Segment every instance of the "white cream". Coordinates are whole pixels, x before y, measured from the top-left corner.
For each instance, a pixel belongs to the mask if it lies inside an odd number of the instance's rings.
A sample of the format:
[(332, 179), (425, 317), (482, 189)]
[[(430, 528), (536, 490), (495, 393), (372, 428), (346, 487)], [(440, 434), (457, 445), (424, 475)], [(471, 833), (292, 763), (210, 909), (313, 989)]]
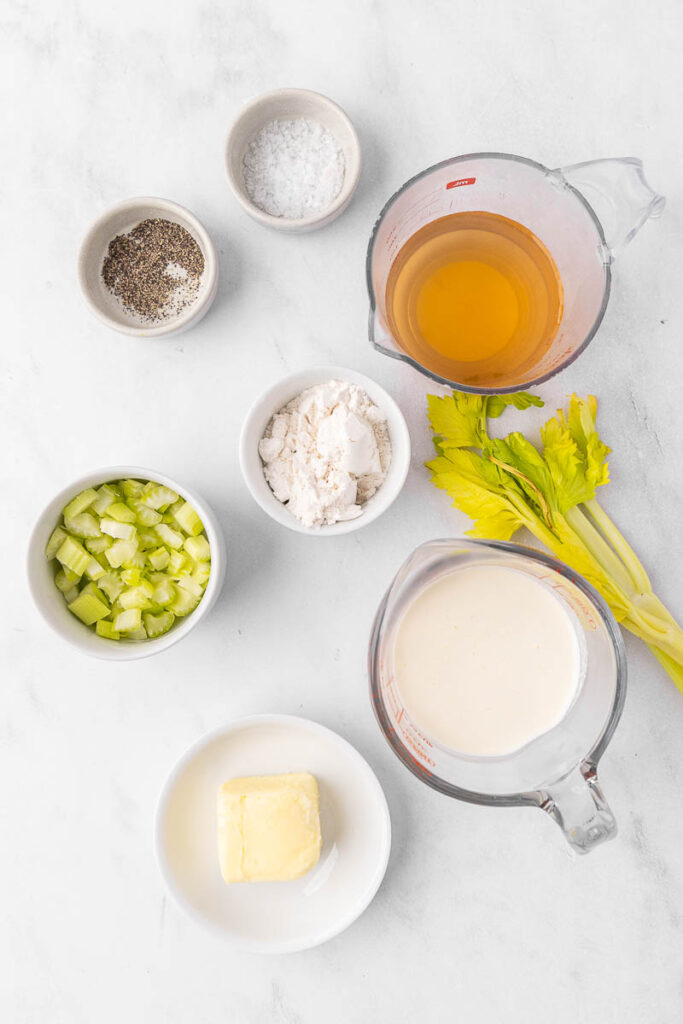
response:
[(355, 518), (362, 514), (364, 504), (383, 482), (392, 456), (385, 416), (360, 386), (333, 380), (307, 389), (291, 401), (272, 418), (259, 445), (265, 476), (276, 497), (307, 526), (329, 524)]
[(514, 752), (561, 721), (575, 698), (580, 674), (580, 649), (576, 631), (569, 615), (551, 589), (520, 571), (501, 566), (483, 565), (460, 568), (429, 585), (408, 607), (398, 625), (394, 650), (394, 677), (403, 704), (416, 725), (441, 745), (468, 755), (499, 756)]

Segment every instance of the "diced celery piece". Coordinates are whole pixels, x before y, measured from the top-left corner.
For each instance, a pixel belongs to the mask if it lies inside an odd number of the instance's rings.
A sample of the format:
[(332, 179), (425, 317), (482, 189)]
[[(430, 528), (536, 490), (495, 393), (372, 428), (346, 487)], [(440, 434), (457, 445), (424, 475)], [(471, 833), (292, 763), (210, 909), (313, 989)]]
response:
[(134, 523), (136, 518), (135, 512), (125, 504), (121, 502), (116, 502), (107, 508), (107, 517), (115, 520), (121, 523)]
[(132, 608), (123, 611), (115, 617), (113, 624), (116, 631), (127, 633), (139, 629), (141, 625), (141, 610), (138, 608)]
[(203, 525), (201, 520), (195, 510), (189, 502), (185, 501), (181, 507), (174, 514), (175, 519), (184, 531), (192, 536), (198, 536), (203, 530)]
[(72, 601), (68, 605), (69, 610), (87, 625), (91, 625), (100, 619), (105, 618), (109, 613), (109, 606), (101, 601), (91, 593), (84, 592), (82, 592)]
[(153, 482), (148, 482), (144, 487), (139, 500), (145, 505), (156, 510), (158, 510), (177, 501), (179, 497), (177, 493), (163, 485)]
[(138, 499), (142, 494), (145, 486), (141, 481), (133, 479), (129, 479), (121, 481), (120, 485), (124, 495), (127, 500), (134, 499)]
[(78, 597), (79, 593), (79, 589), (77, 585), (73, 585), (72, 587), (62, 593), (67, 604), (67, 605), (71, 603)]
[(132, 556), (123, 563), (125, 569), (133, 568), (144, 569), (146, 565), (146, 557), (143, 552), (136, 550)]
[(197, 606), (200, 599), (187, 591), (177, 589), (174, 600), (170, 603), (169, 608), (175, 615), (181, 617), (186, 615), (193, 611)]
[(175, 617), (173, 613), (169, 611), (162, 611), (159, 615), (155, 615), (148, 612), (143, 613), (143, 619), (148, 638), (153, 638), (161, 635), (168, 631), (175, 621)]
[(148, 527), (154, 526), (162, 521), (162, 515), (157, 511), (145, 505), (139, 500), (130, 499), (129, 504), (135, 512), (137, 524)]
[(174, 549), (178, 549), (182, 548), (184, 540), (183, 535), (179, 532), (174, 530), (164, 523), (156, 525), (155, 530), (157, 535), (163, 544)]
[(148, 639), (146, 630), (142, 624), (141, 626), (134, 630), (129, 631), (126, 635), (126, 639), (129, 640), (139, 641)]
[(85, 540), (85, 548), (93, 554), (100, 554), (111, 546), (112, 540), (109, 536), (98, 536), (100, 537), (89, 538)]
[(170, 605), (175, 598), (176, 594), (176, 588), (173, 582), (169, 579), (158, 583), (155, 587), (153, 595), (153, 600), (154, 604), (165, 608)]
[(133, 558), (137, 551), (137, 544), (135, 540), (127, 540), (121, 539), (115, 541), (109, 549), (104, 553), (109, 563), (112, 568), (118, 568), (128, 561)]
[(88, 595), (89, 594), (108, 607), (109, 603), (105, 595), (95, 583), (91, 581), (83, 587), (80, 593)]
[(91, 556), (79, 541), (71, 537), (67, 537), (58, 550), (56, 554), (56, 558), (64, 567), (69, 569), (79, 576), (83, 575), (90, 560)]
[(65, 528), (71, 534), (81, 538), (96, 538), (101, 536), (101, 530), (97, 518), (88, 512), (84, 512), (72, 517), (65, 517)]
[(122, 579), (126, 586), (130, 587), (138, 585), (142, 579), (140, 569), (136, 568), (130, 568), (128, 569), (124, 569), (120, 574)]
[(98, 586), (107, 596), (110, 601), (115, 601), (123, 589), (124, 584), (118, 573), (108, 572), (98, 580)]
[(93, 556), (99, 563), (103, 567), (105, 571), (109, 571), (110, 567), (109, 563), (106, 558), (106, 554), (103, 550), (103, 552), (96, 552)]
[(184, 543), (184, 548), (195, 561), (205, 561), (210, 559), (211, 555), (210, 546), (208, 540), (203, 536), (189, 536)]
[(185, 503), (185, 499), (179, 496), (178, 500), (169, 506), (165, 514), (168, 514), (175, 518), (175, 514)]
[(120, 640), (120, 633), (115, 630), (113, 623), (105, 619), (97, 620), (96, 627), (96, 633), (101, 637), (112, 640)]
[(149, 594), (141, 587), (133, 587), (123, 590), (119, 596), (118, 600), (122, 608), (126, 610), (133, 608), (144, 609), (148, 608), (151, 603)]
[(192, 578), (196, 580), (204, 589), (210, 577), (211, 569), (211, 563), (206, 561), (196, 564), (192, 572)]
[(184, 574), (188, 574), (192, 571), (193, 565), (192, 560), (186, 552), (182, 551), (172, 551), (170, 557), (168, 569), (170, 575), (177, 577)]
[(87, 509), (97, 497), (97, 492), (92, 488), (88, 488), (80, 493), (66, 505), (62, 512), (65, 520), (72, 518)]
[(58, 550), (63, 542), (66, 538), (67, 534), (62, 528), (58, 526), (53, 531), (46, 546), (46, 558), (50, 560), (54, 559)]
[(139, 549), (145, 551), (151, 548), (157, 547), (159, 542), (156, 534), (152, 528), (139, 530), (137, 536)]
[(106, 570), (95, 557), (91, 557), (85, 569), (85, 575), (87, 575), (90, 580), (97, 580), (106, 574)]
[(204, 588), (190, 575), (181, 577), (178, 581), (178, 587), (188, 592), (197, 598), (201, 598)]
[(55, 582), (58, 589), (63, 593), (65, 593), (78, 583), (80, 576), (68, 569), (60, 569), (55, 576)]
[(120, 522), (109, 518), (103, 518), (100, 522), (100, 528), (102, 532), (116, 539), (130, 540), (136, 536), (136, 528), (133, 524)]
[(117, 501), (119, 496), (117, 492), (111, 484), (104, 483), (97, 491), (97, 497), (92, 503), (91, 508), (94, 513), (102, 517), (111, 504)]
[(151, 552), (147, 552), (147, 558), (152, 568), (159, 571), (164, 569), (169, 565), (170, 557), (168, 550), (162, 546)]

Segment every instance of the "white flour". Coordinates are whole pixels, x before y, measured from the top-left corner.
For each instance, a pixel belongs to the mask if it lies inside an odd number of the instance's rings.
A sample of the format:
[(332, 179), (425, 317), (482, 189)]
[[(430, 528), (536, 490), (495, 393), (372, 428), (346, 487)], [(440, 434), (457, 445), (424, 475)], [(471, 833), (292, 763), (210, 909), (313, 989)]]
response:
[(330, 524), (355, 518), (362, 514), (364, 504), (377, 490), (384, 480), (391, 460), (391, 447), (385, 415), (359, 386), (342, 381), (333, 380), (307, 389), (281, 409), (271, 420), (259, 445), (265, 476), (276, 497), (307, 526)]
[(341, 190), (344, 178), (345, 164), (343, 152), (334, 136), (319, 122), (304, 118), (273, 120), (262, 128), (249, 143), (243, 161), (244, 185), (251, 201), (263, 211), (273, 216), (299, 219), (316, 214), (330, 206)]

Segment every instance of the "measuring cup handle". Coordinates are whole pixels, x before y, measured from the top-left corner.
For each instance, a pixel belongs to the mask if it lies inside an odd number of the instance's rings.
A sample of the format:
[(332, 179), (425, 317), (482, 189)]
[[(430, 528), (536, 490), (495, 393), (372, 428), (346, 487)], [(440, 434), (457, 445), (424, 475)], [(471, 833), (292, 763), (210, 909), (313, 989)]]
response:
[(580, 193), (588, 202), (602, 225), (609, 257), (613, 259), (632, 239), (649, 218), (659, 216), (665, 204), (665, 198), (650, 187), (644, 175), (642, 161), (635, 157), (603, 159), (575, 164), (557, 169), (554, 173)]
[(546, 789), (541, 807), (551, 816), (562, 829), (570, 845), (579, 853), (587, 853), (597, 845), (614, 837), (617, 832), (617, 824), (598, 783), (595, 765), (584, 762), (564, 778)]

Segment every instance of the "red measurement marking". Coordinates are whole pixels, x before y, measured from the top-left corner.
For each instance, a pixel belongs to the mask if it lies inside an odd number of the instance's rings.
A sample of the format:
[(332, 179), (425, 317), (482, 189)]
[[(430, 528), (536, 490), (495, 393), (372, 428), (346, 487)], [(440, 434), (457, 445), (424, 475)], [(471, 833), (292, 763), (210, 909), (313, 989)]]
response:
[(463, 178), (455, 180), (450, 182), (446, 184), (446, 189), (450, 189), (466, 185), (470, 185), (475, 184), (476, 180), (475, 176), (470, 178)]

